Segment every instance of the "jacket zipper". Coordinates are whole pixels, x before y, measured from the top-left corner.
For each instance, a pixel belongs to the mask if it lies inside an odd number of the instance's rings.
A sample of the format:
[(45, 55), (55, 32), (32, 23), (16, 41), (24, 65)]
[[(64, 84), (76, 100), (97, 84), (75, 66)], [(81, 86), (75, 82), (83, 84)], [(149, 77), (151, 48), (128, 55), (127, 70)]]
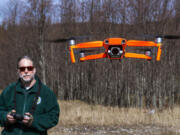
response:
[[(24, 91), (24, 97), (25, 95), (24, 102), (22, 115), (24, 115), (26, 107), (27, 97), (28, 92), (26, 91)], [(20, 134), (18, 135), (22, 135), (22, 130), (20, 130)]]

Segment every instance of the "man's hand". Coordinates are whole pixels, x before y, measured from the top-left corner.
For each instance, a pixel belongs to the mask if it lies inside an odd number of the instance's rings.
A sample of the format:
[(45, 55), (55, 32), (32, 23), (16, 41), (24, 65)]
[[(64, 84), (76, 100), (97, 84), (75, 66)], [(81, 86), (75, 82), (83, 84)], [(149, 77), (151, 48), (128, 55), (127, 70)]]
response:
[(24, 125), (31, 126), (32, 122), (33, 122), (33, 118), (32, 113), (31, 115), (28, 111), (27, 113), (25, 113), (23, 121), (22, 121)]
[(16, 110), (13, 110), (7, 114), (6, 119), (7, 117), (7, 122), (11, 124), (12, 124), (16, 123), (16, 119), (14, 119), (14, 117), (10, 114), (12, 113), (16, 113)]

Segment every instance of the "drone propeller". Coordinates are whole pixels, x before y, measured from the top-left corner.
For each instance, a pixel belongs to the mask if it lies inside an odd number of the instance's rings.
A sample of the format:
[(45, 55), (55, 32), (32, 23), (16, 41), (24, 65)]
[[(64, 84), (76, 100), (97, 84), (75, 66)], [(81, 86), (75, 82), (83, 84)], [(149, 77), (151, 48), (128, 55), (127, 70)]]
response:
[(142, 35), (137, 35), (138, 37), (151, 38), (158, 38), (158, 37), (166, 39), (180, 39), (180, 36), (176, 35), (161, 35), (163, 34), (158, 35), (144, 34), (140, 34)]
[(57, 38), (59, 39), (49, 40), (47, 42), (59, 43), (62, 42), (66, 42), (70, 40), (70, 37), (69, 39), (67, 38)]
[(52, 40), (47, 40), (47, 42), (59, 43), (63, 42), (61, 43), (66, 42), (72, 40), (78, 40), (88, 38), (88, 36), (73, 36), (75, 37), (65, 38), (60, 38)]
[(176, 35), (159, 35), (155, 37), (161, 37), (167, 39), (180, 39), (180, 36)]

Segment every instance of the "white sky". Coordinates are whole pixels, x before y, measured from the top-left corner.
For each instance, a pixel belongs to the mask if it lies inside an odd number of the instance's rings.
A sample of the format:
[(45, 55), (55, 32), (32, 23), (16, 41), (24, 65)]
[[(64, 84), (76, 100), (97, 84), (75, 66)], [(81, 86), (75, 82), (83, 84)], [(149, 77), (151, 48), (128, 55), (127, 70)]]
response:
[(7, 2), (10, 0), (0, 0), (0, 23), (1, 23), (4, 16), (4, 11), (7, 6)]
[[(2, 21), (6, 14), (7, 6), (9, 1), (15, 1), (13, 0), (0, 0), (0, 23), (1, 25)], [(54, 5), (55, 4), (58, 3), (59, 0), (53, 0)], [(28, 0), (16, 0), (19, 1), (24, 1), (24, 2)]]
[(3, 7), (1, 6), (5, 5), (5, 3), (9, 0), (0, 0), (0, 6)]

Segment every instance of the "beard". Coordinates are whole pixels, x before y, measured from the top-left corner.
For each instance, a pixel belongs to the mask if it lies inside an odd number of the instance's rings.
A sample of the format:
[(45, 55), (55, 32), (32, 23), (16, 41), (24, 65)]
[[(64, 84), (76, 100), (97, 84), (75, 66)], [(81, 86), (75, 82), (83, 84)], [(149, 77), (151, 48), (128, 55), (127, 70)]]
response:
[(24, 81), (26, 83), (30, 83), (34, 78), (34, 73), (33, 75), (31, 74), (32, 75), (26, 74), (24, 75), (19, 75), (19, 76), (23, 82)]

